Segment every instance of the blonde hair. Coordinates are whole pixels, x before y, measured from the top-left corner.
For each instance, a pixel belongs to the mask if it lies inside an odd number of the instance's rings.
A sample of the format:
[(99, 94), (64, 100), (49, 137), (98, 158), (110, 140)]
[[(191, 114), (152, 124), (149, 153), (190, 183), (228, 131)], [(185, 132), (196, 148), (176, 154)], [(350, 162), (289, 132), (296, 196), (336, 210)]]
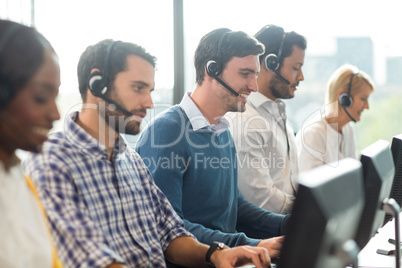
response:
[[(350, 95), (353, 97), (356, 94), (361, 91), (364, 85), (369, 85), (372, 93), (374, 90), (374, 84), (372, 80), (368, 74), (354, 66), (349, 64), (345, 64), (338, 68), (331, 76), (327, 84), (327, 88), (325, 100), (325, 105), (329, 104), (334, 103), (338, 101), (339, 93), (341, 91), (347, 93), (350, 81), (351, 83)], [(354, 74), (352, 81), (351, 80), (351, 76)]]

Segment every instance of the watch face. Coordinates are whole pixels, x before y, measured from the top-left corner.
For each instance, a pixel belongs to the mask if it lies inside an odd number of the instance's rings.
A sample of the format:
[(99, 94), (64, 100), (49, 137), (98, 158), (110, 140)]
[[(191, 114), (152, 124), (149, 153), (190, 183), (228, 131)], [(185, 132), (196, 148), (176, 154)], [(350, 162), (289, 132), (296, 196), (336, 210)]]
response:
[(225, 244), (223, 243), (219, 243), (218, 246), (219, 249), (224, 249), (225, 248)]

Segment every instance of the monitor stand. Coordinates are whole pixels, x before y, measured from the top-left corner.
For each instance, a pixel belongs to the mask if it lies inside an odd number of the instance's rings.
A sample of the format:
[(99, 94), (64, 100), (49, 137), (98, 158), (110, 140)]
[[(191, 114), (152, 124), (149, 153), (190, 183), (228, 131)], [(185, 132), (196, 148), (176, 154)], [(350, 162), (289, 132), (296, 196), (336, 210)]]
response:
[(399, 220), (400, 207), (396, 201), (392, 198), (387, 198), (383, 201), (381, 209), (383, 209), (386, 213), (391, 215), (394, 217), (395, 227), (395, 248), (396, 268), (400, 268), (400, 258), (401, 254), (400, 250), (401, 246), (400, 241), (400, 224), (399, 226), (400, 218)]
[(360, 249), (357, 244), (354, 240), (350, 239), (345, 242), (339, 247), (336, 248), (334, 254), (341, 260), (342, 260), (343, 264), (348, 267), (358, 268), (358, 256)]

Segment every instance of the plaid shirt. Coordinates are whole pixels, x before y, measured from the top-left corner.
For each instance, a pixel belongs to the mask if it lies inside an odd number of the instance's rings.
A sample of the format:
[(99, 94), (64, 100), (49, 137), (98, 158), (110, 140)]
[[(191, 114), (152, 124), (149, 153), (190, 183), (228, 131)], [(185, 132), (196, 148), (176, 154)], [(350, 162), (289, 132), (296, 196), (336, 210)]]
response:
[(87, 133), (75, 123), (78, 111), (66, 118), (64, 132), (54, 133), (44, 147), (42, 154), (32, 155), (24, 162), (25, 171), (30, 174), (37, 186), (47, 212), (58, 249), (59, 255), (66, 267), (105, 267), (114, 262), (124, 262), (131, 267), (166, 267), (163, 253), (171, 241), (180, 236), (191, 236), (185, 229), (182, 221), (177, 215), (161, 191), (154, 183), (150, 174), (139, 155), (131, 148), (127, 147), (123, 139), (119, 138), (114, 149), (112, 161), (108, 161), (108, 152), (106, 147)]

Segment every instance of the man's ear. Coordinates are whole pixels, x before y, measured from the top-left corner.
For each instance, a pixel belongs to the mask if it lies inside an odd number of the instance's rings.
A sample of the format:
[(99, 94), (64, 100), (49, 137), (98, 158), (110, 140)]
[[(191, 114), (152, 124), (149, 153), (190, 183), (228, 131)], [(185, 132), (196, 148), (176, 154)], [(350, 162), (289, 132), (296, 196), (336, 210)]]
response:
[(102, 72), (97, 68), (93, 68), (90, 72), (90, 74), (92, 74), (96, 72)]

